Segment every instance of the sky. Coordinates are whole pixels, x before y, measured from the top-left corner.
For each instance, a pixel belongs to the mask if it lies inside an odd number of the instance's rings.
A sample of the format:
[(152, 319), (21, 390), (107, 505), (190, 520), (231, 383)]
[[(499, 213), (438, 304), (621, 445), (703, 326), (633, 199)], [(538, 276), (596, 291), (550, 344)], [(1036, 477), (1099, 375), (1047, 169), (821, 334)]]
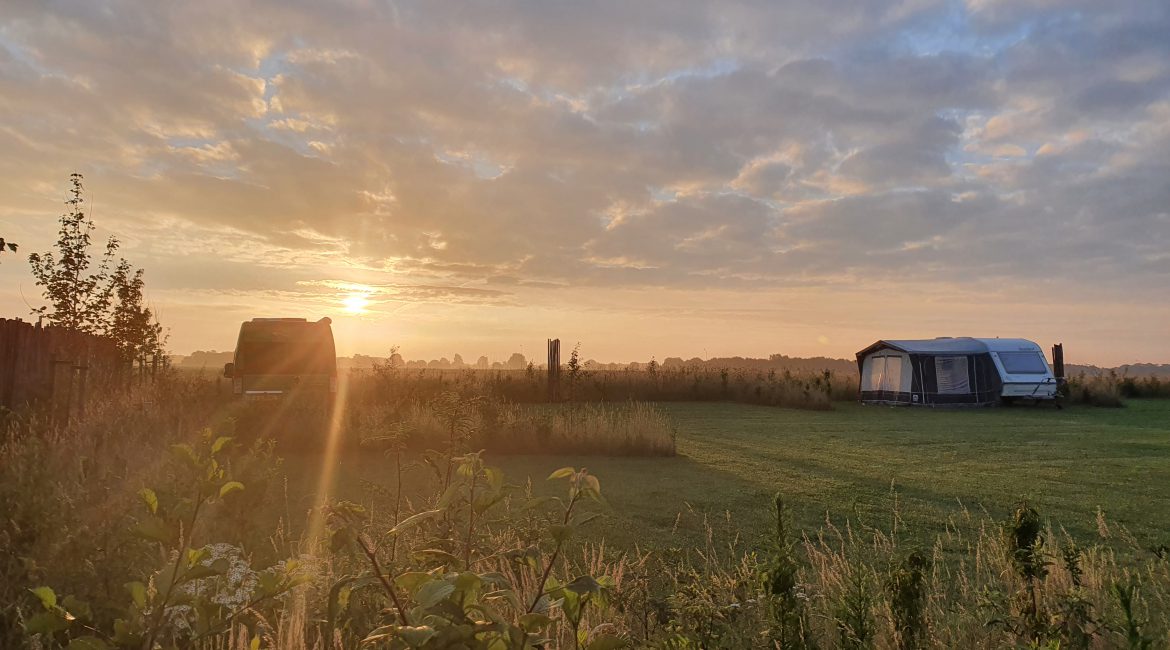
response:
[(145, 270), (149, 301), (169, 331), (172, 350), (232, 349), (240, 321), (259, 316), (332, 317), (340, 354), (383, 354), (397, 344), (406, 358), (542, 356), (546, 337), (581, 344), (582, 356), (606, 361), (772, 354), (849, 357), (876, 339), (946, 336), (1026, 337), (1047, 346), (1062, 341), (1071, 364), (1170, 363), (1170, 3), (1085, 0), (738, 1), (652, 0), (339, 1), (291, 0), (161, 2), (5, 0), (0, 6), (0, 235), (21, 245), (20, 255), (0, 254), (0, 316), (25, 317), (41, 301), (24, 256), (51, 247), (71, 172), (82, 172), (99, 237), (119, 237), (124, 257)]

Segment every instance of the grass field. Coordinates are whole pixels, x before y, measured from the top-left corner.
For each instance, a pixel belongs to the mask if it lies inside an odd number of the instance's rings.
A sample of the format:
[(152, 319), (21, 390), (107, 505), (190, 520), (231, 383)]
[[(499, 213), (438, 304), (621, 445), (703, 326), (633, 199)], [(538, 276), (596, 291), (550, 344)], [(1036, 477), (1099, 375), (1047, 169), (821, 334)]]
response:
[[(1055, 526), (1063, 526), (1076, 538), (1088, 540), (1097, 534), (1096, 511), (1101, 508), (1110, 522), (1128, 527), (1143, 547), (1170, 543), (1170, 400), (1132, 400), (1126, 409), (1068, 408), (1016, 408), (969, 410), (897, 409), (840, 404), (833, 411), (817, 412), (723, 403), (662, 403), (678, 428), (678, 456), (671, 458), (621, 458), (546, 456), (496, 456), (489, 461), (503, 468), (511, 483), (532, 478), (539, 489), (550, 470), (566, 465), (585, 466), (600, 478), (610, 510), (602, 530), (608, 546), (622, 548), (663, 548), (701, 545), (709, 523), (719, 541), (737, 533), (752, 545), (770, 528), (768, 505), (776, 491), (785, 494), (797, 526), (811, 529), (823, 524), (827, 513), (835, 523), (851, 522), (891, 529), (896, 498), (900, 534), (928, 542), (953, 518), (961, 525), (962, 509), (985, 510), (997, 519), (1006, 517), (1015, 502), (1026, 498)], [(376, 456), (356, 454), (343, 457), (338, 489), (342, 496), (370, 498), (361, 481), (391, 484), (389, 463)], [(290, 477), (313, 475), (309, 459), (290, 459)]]

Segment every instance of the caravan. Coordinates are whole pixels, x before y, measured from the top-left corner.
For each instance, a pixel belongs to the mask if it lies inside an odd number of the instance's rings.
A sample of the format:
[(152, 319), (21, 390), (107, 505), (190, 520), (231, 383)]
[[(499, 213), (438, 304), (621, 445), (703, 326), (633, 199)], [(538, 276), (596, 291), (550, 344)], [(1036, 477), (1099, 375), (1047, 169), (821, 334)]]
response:
[(1058, 393), (1058, 383), (1040, 347), (1034, 342), (1023, 339), (943, 337), (929, 340), (880, 340), (856, 354), (860, 375), (860, 398), (863, 403), (932, 406), (990, 405), (1019, 400), (1055, 400)]

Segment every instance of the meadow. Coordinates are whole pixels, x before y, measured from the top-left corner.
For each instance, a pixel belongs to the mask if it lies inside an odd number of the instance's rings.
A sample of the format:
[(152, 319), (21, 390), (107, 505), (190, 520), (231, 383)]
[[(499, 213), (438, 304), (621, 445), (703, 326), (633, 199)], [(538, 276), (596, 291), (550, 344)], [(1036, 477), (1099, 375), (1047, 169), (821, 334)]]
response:
[[(729, 403), (657, 403), (656, 410), (670, 420), (677, 437), (677, 455), (669, 457), (563, 454), (486, 454), (486, 458), (514, 480), (540, 482), (548, 467), (563, 465), (585, 466), (606, 483), (605, 542), (620, 549), (687, 547), (703, 544), (707, 524), (741, 535), (749, 545), (759, 546), (771, 528), (768, 504), (777, 492), (785, 495), (796, 526), (812, 530), (828, 520), (890, 528), (896, 510), (904, 537), (927, 544), (965, 510), (1004, 518), (1016, 503), (1025, 500), (1080, 540), (1095, 537), (1098, 510), (1151, 546), (1170, 543), (1170, 400), (1130, 400), (1126, 409), (1105, 409), (1077, 406), (1057, 410), (1050, 406), (965, 410), (926, 410), (864, 406), (839, 401), (832, 411), (811, 411)], [(386, 475), (386, 459), (360, 454), (342, 458), (340, 494), (360, 499), (363, 487)], [(285, 460), (302, 475), (311, 475), (316, 456), (291, 455)]]
[[(1036, 407), (947, 411), (863, 407), (844, 399), (836, 377), (782, 372), (618, 374), (602, 385), (626, 387), (615, 399), (539, 404), (540, 378), (532, 373), (440, 375), (392, 371), (354, 377), (334, 415), (310, 401), (245, 403), (226, 394), (223, 382), (206, 376), (166, 374), (158, 383), (108, 394), (81, 420), (52, 422), (36, 410), (5, 414), (0, 483), (0, 542), (7, 551), (0, 566), (0, 646), (50, 648), (621, 648), (950, 648), (955, 647), (1146, 648), (1170, 645), (1170, 493), (1170, 401), (1129, 399), (1124, 408)], [(662, 401), (630, 401), (634, 392)]]

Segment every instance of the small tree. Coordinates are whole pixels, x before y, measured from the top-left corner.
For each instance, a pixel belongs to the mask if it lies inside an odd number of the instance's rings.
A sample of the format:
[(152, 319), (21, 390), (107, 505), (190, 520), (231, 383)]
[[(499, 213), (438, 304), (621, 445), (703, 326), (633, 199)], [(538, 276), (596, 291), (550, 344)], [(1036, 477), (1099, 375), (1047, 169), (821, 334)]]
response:
[(113, 236), (107, 240), (106, 251), (95, 273), (90, 271), (92, 256), (90, 250), (94, 225), (84, 210), (83, 176), (77, 172), (70, 176), (70, 198), (65, 201), (68, 211), (60, 217), (60, 229), (55, 252), (34, 253), (28, 256), (36, 284), (44, 288), (44, 296), (49, 304), (33, 310), (33, 314), (46, 317), (51, 323), (75, 331), (97, 333), (107, 330), (110, 301), (115, 288), (110, 280), (110, 265), (120, 244)]
[(109, 320), (108, 334), (114, 341), (122, 355), (123, 359), (132, 363), (136, 361), (144, 367), (149, 359), (163, 357), (163, 345), (165, 338), (162, 327), (154, 317), (152, 310), (145, 306), (143, 269), (133, 269), (125, 259), (121, 261), (112, 276), (112, 284), (117, 300), (113, 307)]
[(166, 364), (164, 349), (166, 335), (151, 309), (145, 306), (143, 270), (134, 268), (123, 258), (113, 265), (120, 243), (113, 236), (107, 240), (105, 252), (95, 271), (89, 271), (94, 261), (91, 252), (92, 236), (95, 226), (84, 210), (83, 175), (75, 173), (70, 176), (71, 186), (67, 212), (60, 217), (59, 237), (54, 251), (30, 255), (29, 260), (37, 285), (42, 287), (47, 305), (33, 310), (34, 314), (47, 318), (50, 323), (72, 331), (104, 335), (113, 340), (125, 362), (145, 367), (149, 360), (157, 359)]
[(579, 341), (574, 347), (571, 353), (569, 361), (566, 366), (568, 376), (570, 392), (570, 400), (575, 399), (576, 387), (582, 375), (582, 366), (579, 353), (581, 343)]

